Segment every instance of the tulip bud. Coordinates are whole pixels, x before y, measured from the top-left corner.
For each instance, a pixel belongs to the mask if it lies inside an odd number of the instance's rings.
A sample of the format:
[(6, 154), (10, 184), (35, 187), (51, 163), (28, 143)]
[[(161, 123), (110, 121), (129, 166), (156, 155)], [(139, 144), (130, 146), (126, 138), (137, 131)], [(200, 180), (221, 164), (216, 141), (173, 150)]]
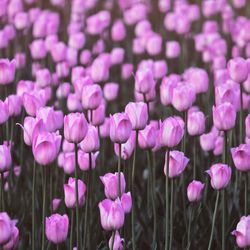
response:
[(240, 146), (235, 148), (231, 148), (231, 152), (233, 160), (234, 163), (236, 168), (241, 171), (246, 171), (250, 170), (250, 145), (246, 144), (241, 144)]
[(126, 113), (116, 113), (112, 116), (111, 114), (110, 117), (110, 138), (113, 142), (122, 144), (126, 142), (129, 138), (132, 130), (132, 125)]
[(205, 186), (205, 184), (203, 184), (203, 183), (199, 181), (194, 180), (188, 185), (187, 192), (188, 200), (191, 202), (195, 202), (200, 200), (202, 196), (202, 192)]
[(61, 243), (66, 240), (68, 232), (69, 222), (68, 216), (66, 214), (62, 216), (63, 215), (56, 214), (54, 214), (49, 217), (46, 217), (46, 220), (45, 231), (47, 239), (55, 244), (57, 244)]
[(70, 142), (74, 143), (78, 143), (82, 141), (86, 135), (87, 134), (88, 126), (87, 122), (85, 118), (84, 114), (80, 113), (70, 113), (64, 117), (64, 137)]
[(225, 188), (228, 184), (231, 178), (231, 169), (228, 165), (219, 163), (216, 163), (218, 164), (214, 164), (208, 171), (206, 171), (209, 175), (211, 179), (211, 186), (215, 189), (219, 190)]
[(233, 105), (229, 103), (224, 103), (218, 106), (217, 107), (213, 106), (213, 119), (214, 125), (218, 130), (222, 130), (224, 131), (232, 129), (235, 125), (236, 117), (236, 113), (235, 109)]
[(119, 198), (114, 201), (107, 199), (104, 200), (100, 202), (98, 206), (100, 211), (101, 224), (104, 230), (110, 231), (111, 230), (118, 230), (123, 226), (124, 222), (124, 211)]
[(161, 145), (167, 147), (171, 148), (174, 147), (179, 144), (184, 134), (184, 124), (183, 120), (179, 117), (175, 116), (171, 117), (169, 117), (164, 120), (160, 125), (159, 137), (160, 139)]
[[(75, 178), (70, 177), (68, 180), (68, 184), (64, 184), (64, 189), (65, 203), (66, 207), (71, 208), (75, 208), (76, 204), (76, 198), (75, 181), (76, 181)], [(79, 179), (78, 180), (78, 198), (79, 206), (82, 207), (85, 201), (85, 197), (86, 187), (85, 183)]]
[(170, 151), (168, 160), (168, 152), (166, 153), (165, 158), (164, 172), (166, 176), (167, 165), (168, 163), (168, 176), (169, 178), (173, 178), (179, 176), (185, 169), (189, 161), (190, 160), (186, 157), (185, 157), (184, 153), (176, 150), (172, 151)]
[(82, 141), (81, 140), (80, 146), (82, 150), (86, 153), (97, 152), (100, 146), (100, 141), (97, 128), (92, 125), (88, 125), (88, 130), (86, 135)]

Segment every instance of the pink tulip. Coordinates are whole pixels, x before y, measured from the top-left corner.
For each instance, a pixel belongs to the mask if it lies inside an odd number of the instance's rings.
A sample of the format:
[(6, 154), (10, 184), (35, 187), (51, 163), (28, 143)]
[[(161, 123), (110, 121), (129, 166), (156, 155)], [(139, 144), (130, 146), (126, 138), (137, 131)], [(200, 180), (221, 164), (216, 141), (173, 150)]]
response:
[(132, 75), (133, 69), (133, 65), (128, 63), (126, 63), (122, 65), (121, 73), (122, 77), (122, 79), (126, 80), (130, 78)]
[(87, 65), (91, 60), (91, 55), (92, 57), (91, 52), (92, 51), (87, 50), (83, 50), (80, 55), (80, 61), (82, 65)]
[(169, 117), (164, 120), (160, 125), (160, 127), (159, 136), (161, 145), (167, 147), (171, 148), (174, 147), (179, 144), (184, 134), (184, 124), (183, 120), (179, 117), (175, 116), (171, 117)]
[(235, 125), (236, 117), (236, 113), (235, 109), (233, 105), (229, 103), (224, 103), (218, 106), (217, 107), (213, 106), (213, 119), (214, 125), (218, 130), (222, 130), (224, 131), (232, 129)]
[(225, 188), (228, 184), (231, 178), (231, 169), (228, 165), (220, 163), (218, 163), (213, 165), (212, 165), (210, 169), (206, 171), (209, 175), (211, 179), (211, 185), (214, 189), (219, 190)]
[(147, 105), (143, 102), (139, 102), (133, 103), (135, 102), (131, 102), (127, 104), (125, 108), (125, 111), (129, 118), (131, 122), (133, 131), (134, 130), (141, 130), (145, 128), (147, 124), (148, 118), (148, 114)]
[(58, 132), (54, 133), (44, 132), (40, 132), (34, 139), (33, 137), (32, 146), (32, 151), (36, 161), (40, 164), (43, 165), (47, 165), (53, 162), (56, 158), (59, 152), (61, 143), (61, 137)]
[(90, 122), (91, 120), (91, 124), (95, 126), (99, 126), (104, 123), (105, 119), (106, 103), (103, 101), (98, 107), (97, 109), (93, 110), (88, 110), (88, 118)]
[(179, 84), (173, 89), (173, 93), (172, 104), (175, 109), (181, 112), (186, 110), (191, 107), (196, 98), (194, 89), (189, 85), (187, 84)]
[[(108, 173), (103, 176), (100, 177), (101, 180), (104, 186), (105, 190), (105, 194), (108, 199), (110, 199), (114, 200), (119, 197), (118, 190), (118, 173), (113, 173), (115, 174), (109, 173)], [(123, 194), (125, 190), (126, 184), (124, 176), (122, 172), (121, 173), (121, 187), (120, 185), (121, 194)]]
[(185, 169), (189, 161), (190, 160), (186, 157), (185, 157), (184, 153), (176, 150), (172, 151), (170, 151), (170, 159), (167, 158), (167, 154), (169, 153), (166, 153), (165, 158), (164, 173), (166, 174), (167, 163), (168, 165), (169, 170), (168, 172), (168, 176), (169, 178), (173, 178), (179, 176)]
[(154, 148), (154, 147), (156, 143), (156, 131), (155, 127), (154, 127), (150, 124), (146, 126), (145, 129), (139, 131), (138, 142), (139, 142), (139, 146), (143, 149), (150, 149)]
[(205, 116), (201, 111), (198, 111), (189, 113), (188, 114), (187, 126), (187, 130), (189, 134), (189, 135), (193, 136), (200, 135), (205, 132)]
[(117, 98), (119, 89), (119, 85), (117, 83), (111, 82), (105, 84), (103, 89), (104, 97), (107, 101), (113, 101)]
[(7, 59), (0, 59), (0, 85), (10, 84), (14, 80), (15, 76), (15, 71), (16, 65), (15, 60), (10, 61)]
[(70, 174), (74, 173), (75, 169), (75, 153), (73, 152), (65, 152), (63, 158), (62, 166), (64, 170), (64, 174), (65, 173), (69, 175), (72, 175)]
[(9, 116), (9, 112), (8, 103), (5, 101), (4, 103), (1, 99), (0, 101), (0, 124), (3, 124), (8, 120)]
[(88, 129), (88, 125), (86, 120), (84, 114), (80, 113), (70, 113), (64, 117), (64, 135), (67, 141), (74, 143), (78, 143), (82, 141), (85, 137), (87, 133)]
[(100, 126), (100, 134), (101, 138), (104, 138), (109, 137), (110, 131), (110, 118), (108, 117), (106, 117), (103, 124)]
[(121, 238), (118, 230), (117, 232), (116, 230), (115, 235), (114, 241), (113, 243), (113, 247), (112, 244), (112, 236), (109, 240), (109, 249), (118, 250), (122, 250), (124, 249), (123, 245), (124, 243), (124, 239)]
[(0, 145), (0, 173), (2, 173), (10, 169), (12, 163), (12, 159), (11, 154), (10, 147), (5, 145)]
[(203, 184), (203, 183), (199, 181), (194, 180), (188, 185), (187, 192), (188, 200), (191, 202), (195, 202), (200, 200), (202, 196), (202, 192), (205, 186), (205, 184)]
[(124, 58), (125, 52), (123, 48), (113, 48), (110, 54), (111, 58), (110, 56), (111, 61), (111, 65), (115, 65), (120, 64), (124, 61)]
[[(136, 133), (135, 131), (132, 131), (129, 138), (125, 143), (121, 144), (121, 158), (124, 160), (126, 160), (130, 158), (131, 157), (135, 147)], [(115, 143), (114, 146), (115, 153), (119, 158), (119, 144)]]
[(245, 122), (245, 127), (246, 135), (249, 139), (250, 137), (250, 114), (246, 117)]
[(179, 45), (178, 41), (169, 41), (167, 42), (166, 43), (166, 48), (165, 53), (166, 57), (170, 59), (179, 57), (181, 50), (180, 43)]
[(82, 110), (82, 106), (81, 103), (75, 94), (69, 94), (67, 100), (67, 107), (69, 111), (73, 112), (77, 111), (81, 111)]
[(240, 220), (237, 225), (236, 230), (233, 231), (232, 234), (233, 235), (236, 237), (236, 240), (238, 247), (242, 248), (246, 248), (250, 246), (249, 228), (250, 224), (250, 216), (242, 216)]
[(153, 67), (154, 78), (157, 79), (159, 79), (163, 77), (167, 74), (168, 68), (168, 67), (165, 60), (157, 60), (159, 61), (155, 61)]
[(44, 106), (44, 101), (42, 97), (38, 92), (28, 93), (25, 92), (23, 95), (23, 105), (27, 114), (31, 116), (35, 116), (38, 109)]
[(104, 230), (108, 231), (113, 230), (118, 230), (123, 226), (124, 222), (124, 211), (120, 200), (119, 198), (114, 201), (107, 199), (104, 200), (100, 202), (98, 206), (100, 211), (101, 224)]
[(68, 45), (73, 48), (77, 50), (79, 50), (83, 48), (85, 44), (85, 40), (86, 41), (84, 33), (80, 32), (72, 34), (69, 37)]
[(246, 80), (248, 76), (248, 68), (246, 60), (240, 57), (239, 57), (232, 59), (228, 61), (227, 67), (229, 74), (232, 80), (236, 81), (236, 82), (240, 83)]
[(132, 130), (132, 125), (126, 113), (115, 113), (112, 117), (110, 114), (110, 138), (112, 142), (119, 143), (121, 144), (126, 142), (129, 138)]
[(0, 238), (0, 245), (6, 244), (11, 238), (12, 232), (12, 224), (11, 220), (6, 212), (1, 212), (0, 215), (0, 227), (1, 231)]
[(126, 29), (124, 23), (123, 24), (122, 20), (117, 20), (113, 25), (111, 29), (111, 34), (112, 40), (117, 42), (118, 41), (122, 41), (126, 36)]
[(126, 213), (126, 214), (131, 212), (132, 206), (132, 200), (131, 193), (129, 192), (127, 193), (123, 193), (121, 199), (121, 203), (125, 213)]
[(59, 42), (55, 44), (51, 47), (51, 55), (54, 61), (55, 62), (57, 63), (62, 61), (65, 60), (67, 48), (65, 44), (63, 42)]
[(250, 170), (250, 145), (246, 144), (241, 144), (241, 145), (235, 148), (231, 148), (231, 150), (232, 158), (236, 168), (241, 171), (246, 171)]
[(16, 222), (14, 221), (10, 222), (12, 223), (12, 231), (10, 240), (5, 244), (3, 246), (3, 250), (11, 250), (17, 248), (19, 237), (19, 229), (15, 226)]
[[(78, 162), (79, 168), (84, 171), (85, 171), (89, 170), (90, 166), (90, 160), (89, 162), (90, 153), (86, 153), (82, 150), (78, 150)], [(97, 153), (91, 153), (91, 167), (93, 170), (96, 166), (96, 160), (99, 154), (99, 152), (95, 152)]]
[(97, 128), (92, 125), (88, 125), (88, 130), (86, 135), (82, 141), (81, 140), (80, 146), (82, 150), (86, 153), (89, 153), (98, 151), (100, 146), (100, 139), (99, 137)]
[(100, 105), (103, 98), (103, 94), (101, 88), (98, 84), (93, 84), (91, 85), (85, 85), (82, 90), (82, 104), (83, 108), (89, 110), (93, 110), (97, 108)]
[(47, 69), (41, 69), (36, 72), (36, 83), (42, 88), (43, 88), (51, 84), (51, 75), (49, 70)]
[[(71, 208), (75, 208), (76, 204), (76, 199), (75, 182), (75, 178), (70, 177), (68, 180), (68, 184), (64, 184), (64, 189), (65, 203), (66, 207)], [(86, 186), (84, 182), (78, 179), (78, 196), (79, 206), (82, 207), (85, 201), (85, 198)]]
[(57, 211), (60, 205), (61, 201), (62, 200), (58, 198), (54, 198), (52, 201), (52, 208), (53, 212)]
[(153, 74), (152, 70), (148, 68), (144, 69), (142, 69), (137, 71), (135, 78), (135, 90), (140, 93), (145, 94), (149, 92), (154, 85), (154, 81)]
[(56, 74), (57, 74), (59, 78), (64, 78), (69, 76), (70, 70), (70, 66), (68, 62), (67, 61), (63, 61), (56, 64)]
[(10, 95), (6, 98), (5, 102), (8, 108), (9, 114), (11, 116), (16, 116), (20, 115), (22, 108), (22, 98), (20, 96), (16, 95)]
[(19, 52), (21, 53), (16, 53), (15, 56), (16, 68), (19, 69), (23, 69), (25, 67), (26, 63), (26, 54), (24, 53)]
[(63, 216), (58, 214), (54, 214), (49, 217), (46, 217), (46, 222), (45, 231), (47, 239), (55, 244), (57, 244), (61, 243), (66, 240), (68, 232), (69, 224), (69, 220), (67, 215), (65, 213)]
[(31, 43), (30, 48), (31, 55), (33, 59), (42, 59), (46, 56), (47, 52), (46, 50), (45, 43), (42, 39), (37, 39), (39, 40), (35, 40)]
[(218, 136), (215, 140), (215, 146), (213, 152), (214, 155), (219, 156), (217, 155), (222, 155), (224, 147), (224, 137), (222, 136)]

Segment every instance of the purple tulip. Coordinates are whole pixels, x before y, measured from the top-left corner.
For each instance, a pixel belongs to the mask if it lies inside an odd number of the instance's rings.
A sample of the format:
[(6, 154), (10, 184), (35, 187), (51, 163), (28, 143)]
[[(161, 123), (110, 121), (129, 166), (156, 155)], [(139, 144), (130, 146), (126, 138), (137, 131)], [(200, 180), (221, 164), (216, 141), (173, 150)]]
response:
[(190, 183), (189, 184), (187, 188), (187, 196), (189, 201), (191, 202), (195, 202), (200, 200), (202, 196), (202, 192), (205, 186), (205, 184), (203, 184), (203, 183), (199, 181), (194, 180)]
[[(118, 173), (113, 173), (115, 174), (109, 173), (108, 173), (103, 176), (100, 177), (101, 180), (105, 188), (105, 194), (108, 199), (110, 199), (114, 200), (119, 197), (118, 190)], [(123, 194), (124, 193), (126, 185), (125, 179), (123, 174), (122, 172), (120, 177), (121, 179), (121, 188), (120, 186), (121, 194)]]
[(236, 168), (241, 171), (246, 171), (250, 170), (250, 145), (246, 144), (241, 144), (241, 145), (235, 148), (231, 148), (231, 150), (232, 158)]
[(123, 226), (124, 222), (124, 211), (120, 200), (119, 198), (114, 201), (107, 199), (104, 200), (100, 202), (98, 206), (100, 211), (101, 224), (104, 230), (108, 231), (113, 230), (118, 230)]
[(184, 153), (176, 150), (172, 151), (170, 151), (170, 159), (167, 158), (168, 153), (166, 153), (165, 158), (164, 172), (166, 175), (166, 171), (167, 163), (169, 169), (168, 176), (169, 178), (173, 178), (179, 176), (185, 169), (189, 161), (190, 160), (186, 157), (185, 157)]
[[(76, 199), (75, 178), (70, 177), (68, 180), (68, 184), (64, 184), (64, 193), (65, 199), (64, 197), (66, 207), (71, 208), (75, 208), (76, 204)], [(82, 181), (78, 179), (78, 200), (80, 208), (83, 205), (85, 201), (85, 198), (86, 186), (83, 181)]]
[(46, 217), (46, 222), (45, 231), (47, 239), (55, 244), (57, 244), (61, 243), (66, 240), (68, 232), (69, 224), (69, 220), (67, 215), (66, 214), (62, 215), (58, 214), (54, 214), (49, 217)]
[(64, 137), (70, 142), (74, 143), (78, 143), (82, 141), (85, 137), (87, 133), (88, 129), (88, 125), (86, 120), (84, 114), (80, 113), (70, 113), (64, 117)]
[(225, 188), (228, 184), (231, 178), (231, 169), (228, 165), (219, 163), (212, 165), (210, 169), (206, 171), (209, 175), (211, 179), (211, 185), (214, 189), (219, 190)]

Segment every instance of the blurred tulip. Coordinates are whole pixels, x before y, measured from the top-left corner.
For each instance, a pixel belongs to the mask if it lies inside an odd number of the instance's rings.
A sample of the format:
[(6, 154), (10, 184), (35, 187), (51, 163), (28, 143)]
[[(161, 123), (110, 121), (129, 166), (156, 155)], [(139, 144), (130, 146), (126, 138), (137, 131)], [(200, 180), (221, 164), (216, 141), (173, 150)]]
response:
[(250, 170), (250, 145), (246, 144), (242, 144), (235, 148), (231, 148), (231, 150), (232, 158), (236, 168), (241, 171), (246, 171)]
[(97, 128), (92, 125), (88, 125), (88, 128), (87, 133), (83, 140), (81, 141), (80, 146), (82, 150), (86, 153), (89, 153), (98, 151), (100, 146), (100, 139), (98, 135), (98, 131)]
[(11, 154), (10, 147), (5, 145), (0, 145), (0, 173), (2, 173), (10, 169), (12, 163), (12, 159)]
[(187, 192), (188, 200), (191, 202), (195, 202), (200, 200), (202, 196), (202, 192), (205, 186), (205, 184), (203, 184), (203, 183), (199, 181), (194, 180), (190, 183), (189, 184), (187, 188)]
[(10, 84), (14, 80), (15, 76), (16, 64), (15, 60), (9, 61), (9, 59), (0, 59), (0, 85)]

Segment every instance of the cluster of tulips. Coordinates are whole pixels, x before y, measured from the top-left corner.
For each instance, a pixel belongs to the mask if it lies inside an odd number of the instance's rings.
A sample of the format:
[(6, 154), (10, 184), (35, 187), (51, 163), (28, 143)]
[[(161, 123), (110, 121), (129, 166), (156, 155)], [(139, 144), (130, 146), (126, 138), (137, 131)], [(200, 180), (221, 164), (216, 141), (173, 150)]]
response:
[(250, 0), (205, 0), (201, 1), (167, 0), (0, 0), (0, 242), (0, 249), (6, 250), (11, 249), (109, 249), (113, 250), (132, 249), (221, 249), (250, 248), (250, 184), (250, 68)]

